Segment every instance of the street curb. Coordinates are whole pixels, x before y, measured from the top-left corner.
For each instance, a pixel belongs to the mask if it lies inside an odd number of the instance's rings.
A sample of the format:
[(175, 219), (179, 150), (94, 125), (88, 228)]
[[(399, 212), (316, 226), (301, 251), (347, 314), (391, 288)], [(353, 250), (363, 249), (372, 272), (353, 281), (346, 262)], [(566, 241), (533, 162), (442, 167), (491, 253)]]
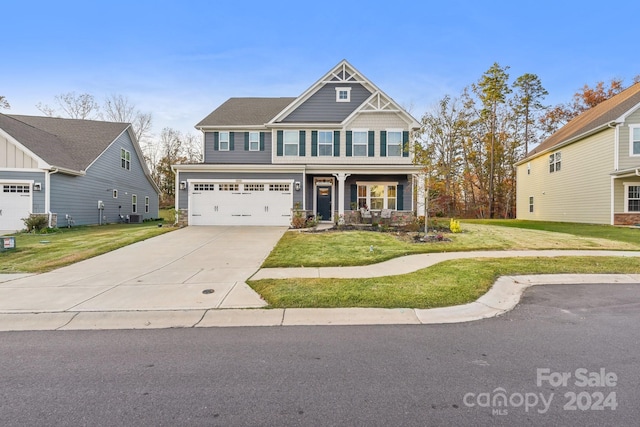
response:
[(460, 323), (500, 316), (516, 307), (526, 289), (532, 286), (547, 285), (621, 284), (640, 285), (640, 274), (562, 274), (558, 275), (539, 275), (505, 276), (499, 278), (487, 293), (474, 302), (458, 306), (424, 309), (396, 308), (392, 309), (376, 308), (320, 308), (316, 309), (296, 308), (285, 309), (243, 308), (179, 310), (118, 311), (102, 312), (80, 311), (69, 311), (38, 313), (0, 313), (0, 331), (143, 329), (276, 326), (318, 326), (355, 325), (426, 325)]

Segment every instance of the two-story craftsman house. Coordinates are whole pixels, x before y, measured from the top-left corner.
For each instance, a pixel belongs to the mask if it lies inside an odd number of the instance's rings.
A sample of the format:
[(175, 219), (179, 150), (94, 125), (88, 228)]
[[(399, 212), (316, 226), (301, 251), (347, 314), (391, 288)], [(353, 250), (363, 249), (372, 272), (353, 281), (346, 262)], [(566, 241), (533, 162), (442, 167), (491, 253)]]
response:
[(420, 126), (413, 117), (346, 61), (342, 61), (327, 73), (297, 98), (230, 98), (195, 126), (204, 133), (204, 163), (173, 165), (176, 176), (176, 205), (190, 225), (290, 225), (293, 209), (305, 210), (325, 221), (334, 221), (349, 211), (365, 208), (373, 212), (412, 213), (415, 207), (414, 187), (420, 168), (413, 165), (410, 134)]

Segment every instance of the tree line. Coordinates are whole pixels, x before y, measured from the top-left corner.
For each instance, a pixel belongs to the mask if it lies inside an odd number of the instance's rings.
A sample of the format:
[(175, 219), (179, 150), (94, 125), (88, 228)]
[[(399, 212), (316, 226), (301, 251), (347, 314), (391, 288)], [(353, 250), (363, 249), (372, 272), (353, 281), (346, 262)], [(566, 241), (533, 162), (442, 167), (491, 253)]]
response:
[[(516, 163), (526, 157), (530, 149), (541, 142), (574, 117), (625, 89), (622, 79), (612, 79), (609, 83), (599, 82), (594, 86), (585, 85), (575, 93), (571, 101), (553, 106), (545, 105), (544, 101), (548, 93), (537, 75), (526, 73), (511, 81), (508, 67), (494, 63), (476, 82), (464, 88), (458, 96), (446, 95), (421, 117), (419, 131), (414, 134), (417, 141), (415, 162), (422, 166), (426, 176), (428, 215), (453, 217), (500, 218), (514, 218), (516, 214)], [(640, 81), (640, 76), (635, 76), (633, 83)]]

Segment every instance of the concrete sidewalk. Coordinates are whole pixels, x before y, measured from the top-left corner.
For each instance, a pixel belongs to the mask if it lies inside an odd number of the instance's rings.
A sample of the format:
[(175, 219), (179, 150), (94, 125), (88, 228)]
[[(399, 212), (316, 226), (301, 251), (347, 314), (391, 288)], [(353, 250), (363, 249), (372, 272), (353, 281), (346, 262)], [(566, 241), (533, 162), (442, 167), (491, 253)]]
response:
[(372, 266), (333, 268), (257, 269), (283, 232), (284, 228), (221, 228), (189, 227), (42, 275), (0, 275), (0, 330), (134, 329), (184, 327), (322, 325), (423, 324), (464, 322), (497, 316), (514, 308), (527, 286), (546, 284), (562, 284), (615, 283), (640, 284), (640, 275), (549, 275), (502, 277), (493, 286), (489, 292), (476, 301), (462, 306), (431, 309), (389, 309), (367, 308), (322, 309), (261, 309), (267, 304), (244, 283), (248, 278), (325, 277), (357, 278), (409, 273), (451, 259), (493, 257), (615, 256), (638, 257), (640, 252), (586, 251), (500, 251), (445, 253), (413, 255), (395, 259)]

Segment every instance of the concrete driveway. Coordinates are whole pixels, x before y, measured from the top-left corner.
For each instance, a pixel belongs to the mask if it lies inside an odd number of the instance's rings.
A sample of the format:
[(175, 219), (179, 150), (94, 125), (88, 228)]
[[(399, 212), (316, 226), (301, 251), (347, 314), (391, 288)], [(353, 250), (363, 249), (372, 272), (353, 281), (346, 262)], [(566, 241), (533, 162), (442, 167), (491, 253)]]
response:
[(188, 227), (159, 236), (47, 273), (35, 275), (0, 275), (0, 313), (34, 313), (183, 310), (265, 306), (265, 302), (245, 284), (245, 280), (255, 273), (287, 228), (283, 227)]

